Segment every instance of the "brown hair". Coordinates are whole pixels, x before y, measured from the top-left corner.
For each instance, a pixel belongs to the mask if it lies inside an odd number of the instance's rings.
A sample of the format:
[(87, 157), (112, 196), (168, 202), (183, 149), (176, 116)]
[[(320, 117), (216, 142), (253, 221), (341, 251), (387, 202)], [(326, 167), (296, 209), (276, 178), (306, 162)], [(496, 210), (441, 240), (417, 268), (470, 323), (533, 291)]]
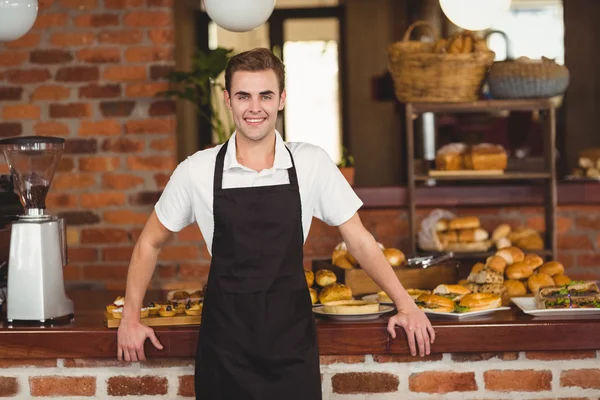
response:
[(234, 56), (229, 61), (225, 73), (225, 83), (226, 89), (230, 94), (231, 90), (231, 83), (234, 72), (239, 71), (247, 71), (254, 72), (263, 71), (271, 69), (275, 72), (279, 83), (280, 94), (282, 93), (285, 87), (285, 68), (283, 62), (268, 49), (266, 48), (256, 48), (251, 50), (240, 53)]

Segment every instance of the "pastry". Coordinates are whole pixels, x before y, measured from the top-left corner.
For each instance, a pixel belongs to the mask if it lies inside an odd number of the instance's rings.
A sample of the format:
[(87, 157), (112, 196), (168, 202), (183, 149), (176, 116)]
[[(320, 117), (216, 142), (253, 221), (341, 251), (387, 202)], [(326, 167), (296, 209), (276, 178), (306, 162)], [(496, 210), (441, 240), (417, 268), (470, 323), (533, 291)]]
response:
[(338, 280), (335, 274), (331, 270), (323, 269), (322, 270), (318, 270), (315, 275), (316, 284), (322, 287), (325, 287), (334, 283)]
[(526, 254), (524, 260), (522, 261), (526, 264), (531, 265), (534, 270), (539, 267), (545, 262), (543, 260), (539, 255), (535, 254)]
[(505, 288), (506, 286), (508, 296), (510, 297), (514, 297), (523, 296), (527, 293), (527, 289), (525, 285), (521, 281), (517, 280), (505, 280), (504, 283)]
[(322, 304), (333, 301), (350, 300), (352, 299), (352, 292), (350, 288), (343, 284), (339, 283), (334, 283), (325, 287), (320, 291), (319, 295), (319, 299)]
[(478, 217), (472, 216), (467, 217), (454, 218), (449, 221), (448, 228), (451, 230), (459, 229), (476, 228), (480, 228), (480, 221)]
[(170, 305), (163, 305), (158, 311), (159, 315), (163, 317), (171, 317), (176, 315), (176, 310)]
[(145, 318), (149, 316), (149, 308), (145, 307), (143, 307), (142, 309), (141, 307), (140, 318)]
[(485, 267), (495, 271), (496, 272), (500, 274), (504, 274), (504, 272), (507, 266), (506, 260), (498, 255), (493, 255), (495, 256), (488, 257), (486, 261)]
[(386, 248), (383, 252), (386, 258), (392, 267), (398, 267), (404, 264), (406, 260), (404, 253), (400, 250), (395, 248)]
[(315, 277), (313, 271), (311, 270), (304, 270), (306, 281), (309, 288), (313, 286)]
[(466, 151), (467, 147), (464, 143), (451, 143), (440, 148), (436, 153), (436, 169), (441, 170), (445, 170), (454, 171), (463, 169), (462, 160), (462, 154)]
[(203, 307), (203, 303), (197, 302), (188, 302), (185, 307), (185, 313), (188, 315), (192, 316), (196, 316), (201, 315)]
[(477, 242), (487, 240), (489, 236), (488, 232), (483, 229), (479, 228), (470, 228), (466, 229), (462, 229), (458, 231), (458, 242)]
[(511, 230), (511, 229), (510, 225), (506, 224), (501, 224), (493, 231), (492, 236), (492, 240), (495, 241), (505, 238), (510, 234)]
[(190, 298), (190, 294), (186, 291), (178, 291), (174, 292), (171, 298), (171, 300), (179, 301), (183, 301), (185, 302)]
[(122, 319), (123, 307), (116, 307), (118, 308), (114, 308), (111, 313), (113, 317), (113, 318), (118, 319)]
[(508, 279), (522, 279), (529, 278), (533, 273), (533, 267), (523, 262), (517, 262), (510, 265), (506, 268), (505, 274)]
[(149, 315), (158, 315), (158, 311), (160, 307), (160, 304), (159, 304), (152, 302), (147, 307), (149, 311)]
[(560, 262), (556, 261), (550, 261), (540, 266), (538, 272), (546, 274), (552, 277), (556, 275), (560, 275), (564, 274), (564, 267)]
[(317, 291), (315, 289), (311, 288), (309, 288), (309, 291), (312, 304), (313, 304), (317, 303), (318, 299)]
[(379, 311), (379, 303), (375, 302), (369, 302), (361, 300), (343, 300), (341, 301), (335, 301), (327, 303), (323, 305), (323, 311), (328, 314), (365, 314), (377, 312)]

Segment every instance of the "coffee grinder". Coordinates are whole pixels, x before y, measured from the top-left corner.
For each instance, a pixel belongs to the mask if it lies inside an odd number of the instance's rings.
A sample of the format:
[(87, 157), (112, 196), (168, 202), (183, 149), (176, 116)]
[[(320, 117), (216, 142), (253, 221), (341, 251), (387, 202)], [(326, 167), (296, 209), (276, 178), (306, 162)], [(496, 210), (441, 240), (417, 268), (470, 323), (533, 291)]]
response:
[(64, 138), (30, 136), (9, 138), (0, 140), (0, 146), (13, 177), (16, 191), (24, 210), (23, 214), (18, 216), (18, 220), (12, 223), (10, 241), (7, 294), (7, 319), (9, 323), (15, 321), (44, 321), (73, 315), (73, 302), (67, 297), (64, 289), (63, 268), (67, 262), (65, 224), (63, 219), (46, 213), (45, 199), (64, 148)]

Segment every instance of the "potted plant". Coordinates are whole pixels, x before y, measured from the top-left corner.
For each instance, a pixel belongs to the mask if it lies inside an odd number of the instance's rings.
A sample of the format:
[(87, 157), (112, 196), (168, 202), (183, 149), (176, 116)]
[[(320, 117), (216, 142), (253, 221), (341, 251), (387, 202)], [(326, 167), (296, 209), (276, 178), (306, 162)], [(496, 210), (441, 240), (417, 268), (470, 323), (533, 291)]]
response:
[[(158, 93), (159, 96), (174, 97), (187, 100), (193, 103), (200, 116), (209, 122), (220, 143), (224, 143), (228, 139), (232, 132), (233, 123), (228, 113), (225, 122), (219, 112), (218, 102), (223, 101), (222, 93), (225, 89), (222, 83), (217, 81), (218, 77), (225, 71), (228, 62), (232, 55), (234, 49), (218, 48), (213, 50), (196, 52), (192, 60), (192, 70), (188, 72), (180, 71), (172, 71), (165, 77), (176, 88)], [(208, 113), (203, 110), (208, 107)]]
[(346, 147), (343, 147), (342, 156), (340, 161), (338, 167), (346, 179), (350, 184), (350, 185), (354, 185), (355, 167), (355, 159)]

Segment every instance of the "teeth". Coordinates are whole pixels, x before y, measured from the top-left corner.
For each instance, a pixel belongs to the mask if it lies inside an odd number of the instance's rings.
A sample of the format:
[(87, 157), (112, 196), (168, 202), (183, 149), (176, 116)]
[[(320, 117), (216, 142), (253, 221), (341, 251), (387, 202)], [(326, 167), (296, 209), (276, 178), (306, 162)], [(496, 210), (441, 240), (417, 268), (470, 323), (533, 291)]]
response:
[(256, 123), (261, 122), (265, 119), (263, 118), (259, 119), (247, 119), (247, 121), (251, 123)]

